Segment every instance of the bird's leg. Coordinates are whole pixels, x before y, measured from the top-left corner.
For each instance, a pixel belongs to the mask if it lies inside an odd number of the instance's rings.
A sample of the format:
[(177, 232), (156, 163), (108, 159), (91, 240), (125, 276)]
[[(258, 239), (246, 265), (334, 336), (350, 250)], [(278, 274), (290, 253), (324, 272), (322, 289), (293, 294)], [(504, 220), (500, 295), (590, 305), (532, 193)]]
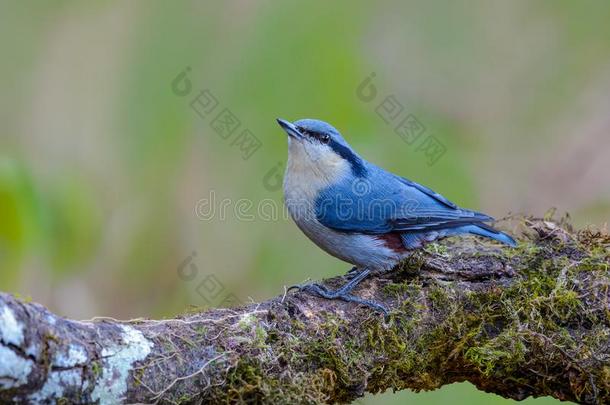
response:
[(358, 273), (350, 280), (340, 288), (334, 291), (330, 290), (326, 287), (317, 283), (313, 283), (291, 287), (292, 288), (297, 288), (301, 291), (307, 292), (327, 299), (340, 299), (349, 302), (353, 302), (368, 306), (385, 314), (383, 315), (388, 315), (387, 309), (382, 305), (370, 300), (366, 300), (355, 296), (350, 293), (357, 285), (371, 273), (371, 269), (365, 269)]
[(369, 269), (365, 269), (355, 275), (354, 277), (341, 287), (333, 292), (329, 293), (329, 299), (338, 298), (344, 295), (348, 294), (364, 279), (369, 275), (371, 271)]
[(348, 279), (352, 279), (354, 277), (358, 274), (358, 270), (357, 266), (355, 266), (351, 268), (345, 275)]
[(327, 287), (318, 283), (311, 283), (299, 285), (291, 286), (288, 290), (295, 289), (299, 289), (299, 290), (312, 292), (318, 295), (328, 299), (332, 299), (339, 298), (343, 295), (348, 294), (356, 285), (370, 274), (370, 270), (366, 269), (356, 274), (354, 277), (341, 287), (334, 291), (329, 290)]

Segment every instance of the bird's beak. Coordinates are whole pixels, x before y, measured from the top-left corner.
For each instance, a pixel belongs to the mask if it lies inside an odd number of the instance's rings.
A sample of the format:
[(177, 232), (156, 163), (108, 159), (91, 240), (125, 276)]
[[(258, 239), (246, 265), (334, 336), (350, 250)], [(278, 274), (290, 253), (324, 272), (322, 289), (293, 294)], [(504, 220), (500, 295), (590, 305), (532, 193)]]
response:
[(302, 135), (294, 125), (288, 121), (278, 118), (277, 117), (277, 122), (288, 135), (294, 138), (298, 139), (302, 139), (303, 137)]

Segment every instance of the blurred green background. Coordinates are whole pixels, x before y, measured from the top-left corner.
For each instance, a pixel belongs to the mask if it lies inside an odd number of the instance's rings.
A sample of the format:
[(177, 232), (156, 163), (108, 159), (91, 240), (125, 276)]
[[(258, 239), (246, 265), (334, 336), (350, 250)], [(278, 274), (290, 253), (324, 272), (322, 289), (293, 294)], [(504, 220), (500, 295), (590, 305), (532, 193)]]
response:
[[(440, 191), (457, 203), (501, 217), (510, 212), (541, 215), (551, 206), (570, 213), (578, 226), (607, 223), (610, 209), (610, 3), (594, 1), (479, 1), (459, 2), (237, 1), (215, 2), (1, 2), (0, 15), (0, 289), (31, 297), (61, 314), (82, 319), (102, 314), (119, 318), (172, 316), (190, 306), (216, 306), (264, 299), (283, 292), (283, 286), (345, 272), (349, 266), (322, 253), (285, 217), (273, 221), (256, 214), (261, 202), (281, 208), (282, 192), (272, 184), (286, 157), (286, 137), (274, 121), (277, 116), (292, 120), (309, 116), (331, 122), (369, 160)], [(405, 143), (375, 111), (384, 98), (392, 95), (445, 147), (447, 152), (432, 166), (416, 146)], [(431, 393), (392, 393), (364, 398), (360, 403), (498, 404), (510, 401), (476, 391), (470, 384), (456, 384)], [(225, 140), (210, 127), (215, 116), (226, 107), (242, 122), (235, 134)], [(201, 118), (190, 104), (206, 88), (219, 102), (214, 112)], [(234, 141), (242, 129), (249, 129), (262, 144), (248, 160)], [(357, 96), (357, 87), (373, 72), (377, 98), (367, 103)], [(216, 205), (230, 198), (226, 215), (201, 216), (213, 193)], [(239, 199), (251, 200), (253, 218), (236, 215), (234, 207)], [(180, 93), (172, 83), (188, 68), (187, 75)], [(526, 401), (551, 404), (550, 398)]]

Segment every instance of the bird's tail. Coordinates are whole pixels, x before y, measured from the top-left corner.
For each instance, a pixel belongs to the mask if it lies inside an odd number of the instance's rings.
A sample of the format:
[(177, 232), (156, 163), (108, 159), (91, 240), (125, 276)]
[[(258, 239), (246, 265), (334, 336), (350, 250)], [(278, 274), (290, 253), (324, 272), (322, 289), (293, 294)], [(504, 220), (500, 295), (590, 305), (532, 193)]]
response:
[(464, 232), (493, 239), (506, 244), (513, 247), (517, 245), (516, 241), (510, 236), (507, 234), (497, 230), (489, 225), (482, 223), (471, 224), (473, 225), (464, 226), (462, 229)]

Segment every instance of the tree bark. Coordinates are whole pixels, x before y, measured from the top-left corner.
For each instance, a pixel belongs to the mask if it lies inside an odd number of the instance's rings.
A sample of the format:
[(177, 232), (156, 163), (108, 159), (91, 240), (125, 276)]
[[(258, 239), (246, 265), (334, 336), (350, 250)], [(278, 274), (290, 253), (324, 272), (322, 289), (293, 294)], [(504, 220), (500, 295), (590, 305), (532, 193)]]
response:
[[(417, 252), (396, 270), (362, 281), (355, 294), (378, 301), (391, 310), (388, 317), (357, 304), (320, 299), (300, 292), (289, 292), (267, 301), (232, 309), (214, 309), (173, 319), (120, 321), (109, 319), (82, 321), (69, 320), (53, 314), (40, 305), (23, 301), (8, 294), (0, 294), (0, 402), (133, 403), (208, 403), (348, 403), (367, 392), (376, 393), (391, 389), (431, 390), (453, 382), (469, 381), (480, 389), (514, 399), (546, 395), (582, 403), (610, 403), (610, 360), (609, 255), (610, 237), (605, 233), (588, 230), (575, 232), (567, 224), (521, 218), (519, 248), (512, 249), (474, 238), (451, 238)], [(332, 288), (345, 281), (340, 277), (323, 281)]]

